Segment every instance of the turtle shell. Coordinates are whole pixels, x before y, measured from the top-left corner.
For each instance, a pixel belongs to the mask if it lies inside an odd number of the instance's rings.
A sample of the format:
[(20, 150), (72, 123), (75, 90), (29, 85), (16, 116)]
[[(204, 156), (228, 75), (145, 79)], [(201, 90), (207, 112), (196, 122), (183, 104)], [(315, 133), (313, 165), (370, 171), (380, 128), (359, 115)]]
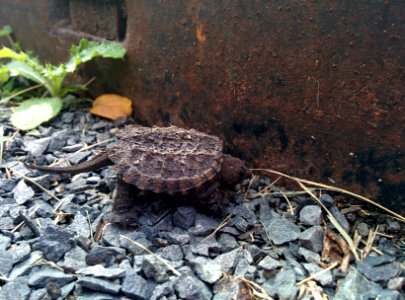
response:
[(180, 193), (185, 194), (191, 190), (197, 189), (207, 182), (213, 179), (220, 172), (223, 156), (223, 142), (219, 137), (200, 132), (192, 129), (188, 130), (173, 126), (169, 127), (154, 127), (128, 126), (117, 132), (118, 143), (108, 149), (109, 157), (114, 164), (114, 168), (118, 175), (127, 183), (135, 186), (141, 190), (151, 191), (157, 193), (175, 194)]

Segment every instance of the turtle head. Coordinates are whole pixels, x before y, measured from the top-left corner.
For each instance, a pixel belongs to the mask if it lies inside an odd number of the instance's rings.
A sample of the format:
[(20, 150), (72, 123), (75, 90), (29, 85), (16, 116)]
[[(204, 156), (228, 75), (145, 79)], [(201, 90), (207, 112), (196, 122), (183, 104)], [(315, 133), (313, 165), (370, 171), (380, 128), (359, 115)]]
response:
[(245, 162), (238, 158), (228, 155), (224, 155), (220, 173), (222, 183), (227, 186), (232, 187), (246, 178), (250, 177), (252, 174), (251, 170), (246, 166)]

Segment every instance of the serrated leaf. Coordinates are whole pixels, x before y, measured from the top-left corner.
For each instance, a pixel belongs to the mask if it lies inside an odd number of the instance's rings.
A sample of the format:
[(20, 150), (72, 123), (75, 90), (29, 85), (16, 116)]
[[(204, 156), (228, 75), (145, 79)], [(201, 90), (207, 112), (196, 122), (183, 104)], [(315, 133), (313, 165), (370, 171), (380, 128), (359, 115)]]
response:
[(132, 102), (130, 99), (114, 94), (103, 94), (95, 99), (92, 105), (90, 112), (93, 114), (104, 117), (109, 119), (114, 120), (121, 117), (130, 116), (132, 113)]
[(58, 115), (63, 105), (62, 99), (54, 97), (55, 98), (35, 98), (25, 101), (15, 108), (12, 114), (10, 119), (12, 124), (17, 128), (23, 130), (29, 130), (34, 128)]
[(41, 84), (45, 84), (46, 82), (45, 78), (40, 75), (36, 70), (29, 65), (23, 62), (14, 60), (7, 64), (6, 64), (11, 76), (21, 76), (33, 81)]
[(66, 65), (67, 72), (72, 72), (76, 69), (79, 64), (86, 62), (92, 59), (92, 58), (100, 56), (106, 58), (123, 58), (126, 52), (126, 50), (122, 44), (117, 42), (105, 41), (99, 42), (89, 41), (86, 39), (82, 39), (79, 45), (73, 45), (71, 49), (71, 58)]
[(4, 46), (1, 50), (0, 48), (0, 58), (7, 58), (14, 59), (20, 61), (24, 61), (28, 57), (26, 53), (22, 52), (19, 53), (9, 48), (5, 47)]

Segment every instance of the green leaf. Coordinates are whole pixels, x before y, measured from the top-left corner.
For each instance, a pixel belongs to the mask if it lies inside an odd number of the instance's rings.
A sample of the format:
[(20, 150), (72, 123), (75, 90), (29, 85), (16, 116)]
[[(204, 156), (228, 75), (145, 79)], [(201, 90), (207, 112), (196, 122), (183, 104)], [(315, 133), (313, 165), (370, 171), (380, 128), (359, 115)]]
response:
[[(9, 70), (6, 66), (2, 65), (0, 65), (0, 83), (3, 83), (7, 82), (10, 76), (9, 75)], [(0, 85), (1, 87), (1, 84)]]
[(55, 98), (35, 98), (25, 101), (16, 108), (13, 112), (10, 119), (12, 124), (17, 128), (23, 130), (29, 130), (34, 128), (58, 115), (63, 105), (62, 99), (54, 97)]
[(100, 56), (106, 58), (123, 58), (126, 52), (126, 50), (122, 44), (117, 42), (113, 42), (107, 41), (99, 42), (89, 41), (86, 39), (82, 39), (78, 45), (73, 45), (71, 49), (71, 58), (66, 65), (67, 72), (72, 72), (76, 69), (79, 64), (86, 62), (92, 59), (92, 58)]
[(20, 61), (25, 61), (28, 57), (28, 55), (26, 53), (22, 52), (19, 53), (9, 48), (5, 47), (4, 46), (1, 50), (0, 48), (0, 58), (7, 58), (14, 59)]
[(11, 26), (7, 25), (6, 25), (1, 29), (0, 30), (0, 37), (2, 36), (6, 36), (11, 34), (12, 33), (12, 29)]
[(86, 91), (87, 89), (88, 88), (84, 85), (67, 85), (69, 86), (64, 86), (62, 89), (62, 94), (65, 95), (69, 93), (75, 92), (78, 91)]
[(20, 61), (16, 61), (14, 60), (7, 64), (6, 65), (6, 66), (9, 70), (11, 76), (21, 76), (33, 81), (41, 84), (45, 84), (46, 82), (45, 78), (39, 74), (36, 70), (26, 63)]

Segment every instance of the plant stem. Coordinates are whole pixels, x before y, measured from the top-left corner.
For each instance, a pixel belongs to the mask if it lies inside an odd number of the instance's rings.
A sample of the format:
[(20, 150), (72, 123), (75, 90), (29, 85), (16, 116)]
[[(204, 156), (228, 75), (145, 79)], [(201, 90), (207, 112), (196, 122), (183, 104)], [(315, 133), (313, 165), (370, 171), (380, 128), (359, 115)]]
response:
[(28, 92), (34, 90), (43, 86), (43, 84), (37, 84), (37, 85), (27, 88), (7, 97), (0, 100), (0, 104), (1, 103), (7, 104), (13, 98)]

